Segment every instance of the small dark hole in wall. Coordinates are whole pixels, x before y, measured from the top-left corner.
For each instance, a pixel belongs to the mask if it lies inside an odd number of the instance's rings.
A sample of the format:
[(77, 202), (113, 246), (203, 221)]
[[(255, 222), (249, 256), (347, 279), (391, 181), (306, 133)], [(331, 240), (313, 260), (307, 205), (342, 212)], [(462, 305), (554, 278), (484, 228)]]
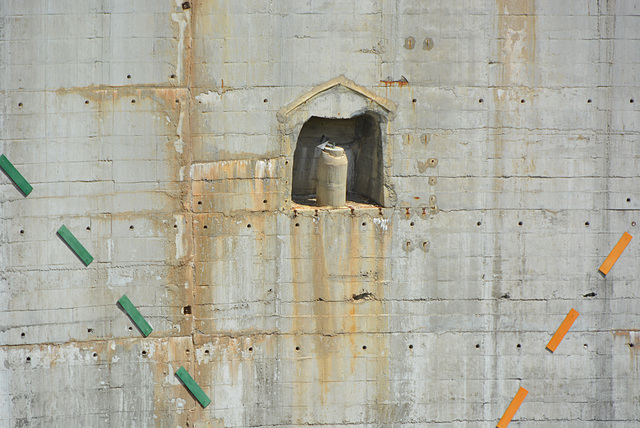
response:
[(198, 205), (202, 205), (202, 201), (198, 201)]
[(268, 101), (269, 100), (265, 98), (264, 100), (263, 98), (263, 103), (267, 103)]
[(634, 220), (631, 224), (632, 227), (635, 227), (636, 226), (636, 222)]
[(251, 353), (253, 351), (253, 347), (249, 347), (248, 349)]
[(23, 235), (24, 234), (24, 230), (20, 230), (20, 234)]
[(588, 293), (582, 296), (586, 298), (589, 297), (596, 297), (597, 295), (597, 293), (593, 292), (589, 292), (591, 293)]
[(128, 78), (126, 79), (131, 79), (131, 75), (130, 74), (126, 76)]
[(635, 346), (634, 343), (629, 343), (629, 347), (633, 348)]
[(176, 98), (175, 103), (179, 103), (180, 101), (181, 100), (177, 99)]
[(89, 101), (87, 100), (85, 100), (85, 104), (88, 105), (89, 103)]
[(208, 354), (211, 352), (209, 350), (205, 350), (205, 354), (209, 355)]
[(295, 223), (295, 227), (299, 227), (300, 225), (300, 223)]
[(185, 354), (187, 354), (191, 353), (190, 352), (189, 348), (188, 350), (187, 348), (185, 352), (187, 353)]
[(417, 99), (415, 98), (411, 100), (413, 101), (411, 102), (416, 103), (417, 101)]
[(251, 228), (252, 227), (251, 224), (247, 224), (247, 228)]
[(175, 74), (171, 74), (170, 78), (173, 79), (175, 79), (177, 76)]
[(92, 354), (95, 359), (98, 355), (98, 354), (94, 352), (93, 354)]
[(87, 332), (89, 333), (93, 333), (94, 331), (94, 329), (90, 328), (88, 328)]
[(26, 360), (28, 362), (32, 361), (31, 360), (31, 357), (27, 357)]
[(593, 100), (589, 99), (588, 98), (587, 103), (591, 103), (592, 101)]
[(366, 222), (362, 222), (362, 226), (366, 226), (367, 223)]
[(413, 345), (409, 345), (409, 349), (413, 349)]
[(414, 226), (415, 224), (416, 223), (412, 222), (411, 221), (410, 226)]
[(21, 337), (25, 337), (26, 335), (23, 331), (21, 334)]
[(583, 344), (583, 346), (586, 350), (588, 348), (588, 344), (584, 343), (586, 344)]
[(86, 229), (88, 231), (92, 230), (91, 229), (90, 226), (87, 226)]
[(127, 328), (129, 329), (127, 330), (132, 331), (133, 330), (131, 326)]
[(18, 104), (19, 107), (22, 107), (23, 105), (22, 101), (21, 103), (20, 101)]
[(518, 223), (519, 226), (522, 226), (523, 224), (522, 220), (521, 222), (520, 220)]
[(182, 9), (185, 10), (190, 9), (191, 7), (190, 3), (187, 1), (188, 2), (183, 2), (182, 5)]
[(300, 349), (299, 345), (298, 347), (297, 345), (295, 348), (296, 351), (299, 351)]
[(478, 221), (477, 224), (477, 226), (481, 226), (482, 222), (481, 224), (481, 221)]
[(632, 199), (628, 198), (627, 197), (626, 202), (631, 202), (631, 200)]
[(142, 353), (143, 357), (144, 356), (147, 354), (146, 350), (143, 350)]
[(177, 224), (173, 224), (175, 225), (172, 227), (177, 228), (178, 227)]
[(517, 344), (516, 348), (517, 346), (517, 348), (521, 348), (521, 344)]
[(367, 348), (366, 344), (365, 346), (364, 344), (362, 347), (363, 350), (366, 350)]
[(522, 98), (520, 102), (522, 103), (525, 103), (525, 100), (523, 99)]
[(586, 223), (585, 221), (585, 226), (589, 226), (590, 224), (590, 223), (588, 220)]
[(192, 312), (191, 307), (192, 306), (188, 305), (184, 307), (183, 308), (183, 314), (186, 315), (191, 314)]
[(129, 228), (131, 229), (129, 230), (131, 230), (135, 229), (134, 228), (133, 224), (132, 226), (131, 224)]
[(131, 101), (132, 104), (135, 104), (136, 102), (135, 98), (134, 100), (133, 98)]
[(264, 199), (266, 200), (263, 200), (264, 205), (265, 204), (268, 203), (268, 200)]
[(479, 103), (483, 103), (484, 101), (481, 97), (478, 101)]
[(630, 99), (629, 101), (630, 103), (634, 103), (634, 99)]
[(206, 225), (203, 226), (204, 229), (208, 229), (208, 226)]
[(479, 346), (481, 345), (477, 344), (475, 346), (477, 349), (481, 347)]

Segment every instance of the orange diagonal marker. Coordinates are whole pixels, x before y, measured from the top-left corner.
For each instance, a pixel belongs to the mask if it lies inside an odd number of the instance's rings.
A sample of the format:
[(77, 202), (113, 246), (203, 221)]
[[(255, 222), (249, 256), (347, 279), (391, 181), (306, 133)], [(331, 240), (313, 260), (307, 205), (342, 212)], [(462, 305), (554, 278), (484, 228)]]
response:
[(626, 232), (624, 233), (618, 242), (598, 270), (606, 276), (610, 270), (616, 262), (632, 238), (632, 236)]
[(574, 322), (577, 318), (579, 314), (577, 311), (572, 308), (569, 312), (560, 326), (549, 342), (546, 347), (548, 349), (552, 352), (554, 352)]
[(497, 425), (497, 428), (506, 428), (509, 424), (523, 401), (528, 393), (527, 389), (520, 387), (514, 398), (508, 407), (500, 420)]

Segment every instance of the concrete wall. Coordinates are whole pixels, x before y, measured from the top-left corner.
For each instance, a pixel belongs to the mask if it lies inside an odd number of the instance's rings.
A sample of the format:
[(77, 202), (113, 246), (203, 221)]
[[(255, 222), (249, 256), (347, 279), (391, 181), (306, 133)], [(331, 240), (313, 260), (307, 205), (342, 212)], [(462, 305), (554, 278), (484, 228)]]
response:
[[(640, 325), (637, 236), (605, 279), (596, 271), (624, 231), (637, 235), (640, 203), (640, 4), (632, 1), (341, 0), (311, 1), (151, 0), (1, 0), (0, 5), (0, 148), (35, 188), (25, 199), (3, 173), (0, 179), (0, 426), (281, 427), (312, 425), (494, 427), (520, 386), (530, 391), (510, 427), (636, 427), (640, 422)], [(328, 210), (291, 203), (292, 165), (298, 135), (309, 117), (348, 118), (367, 113), (381, 118), (382, 166), (379, 206), (363, 204)], [(64, 223), (96, 258), (85, 268), (54, 233)], [(125, 292), (155, 329), (145, 339), (115, 303)], [(183, 365), (213, 400), (204, 410), (173, 374)], [(572, 307), (581, 314), (554, 355), (544, 347)]]

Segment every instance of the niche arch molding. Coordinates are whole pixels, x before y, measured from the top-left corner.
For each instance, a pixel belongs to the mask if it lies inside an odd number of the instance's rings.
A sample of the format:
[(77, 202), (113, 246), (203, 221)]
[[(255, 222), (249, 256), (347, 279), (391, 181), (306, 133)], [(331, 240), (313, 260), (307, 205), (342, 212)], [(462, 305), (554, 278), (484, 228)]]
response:
[(391, 149), (388, 138), (389, 123), (395, 118), (397, 106), (394, 102), (378, 95), (341, 75), (329, 81), (317, 86), (300, 96), (277, 112), (280, 140), (280, 152), (286, 161), (284, 166), (285, 186), (284, 197), (286, 206), (292, 206), (293, 163), (296, 147), (302, 128), (311, 118), (334, 119), (351, 119), (366, 116), (374, 118), (378, 128), (380, 145), (379, 150), (380, 158), (380, 181), (375, 194), (371, 199), (384, 207), (395, 206), (396, 196), (390, 183)]

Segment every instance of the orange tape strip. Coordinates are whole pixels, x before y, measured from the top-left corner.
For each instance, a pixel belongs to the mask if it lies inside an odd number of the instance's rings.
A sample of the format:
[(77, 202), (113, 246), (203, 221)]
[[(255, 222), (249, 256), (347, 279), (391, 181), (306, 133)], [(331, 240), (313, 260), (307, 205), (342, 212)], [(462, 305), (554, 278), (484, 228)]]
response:
[(632, 238), (632, 236), (626, 232), (624, 233), (618, 242), (598, 270), (606, 276), (610, 270), (616, 262)]
[(514, 398), (506, 410), (504, 414), (498, 423), (496, 428), (506, 428), (509, 424), (525, 398), (528, 392), (525, 388), (520, 387)]
[(579, 314), (577, 311), (572, 308), (569, 312), (560, 326), (549, 342), (546, 347), (548, 349), (552, 352), (554, 352), (574, 322), (577, 318)]

